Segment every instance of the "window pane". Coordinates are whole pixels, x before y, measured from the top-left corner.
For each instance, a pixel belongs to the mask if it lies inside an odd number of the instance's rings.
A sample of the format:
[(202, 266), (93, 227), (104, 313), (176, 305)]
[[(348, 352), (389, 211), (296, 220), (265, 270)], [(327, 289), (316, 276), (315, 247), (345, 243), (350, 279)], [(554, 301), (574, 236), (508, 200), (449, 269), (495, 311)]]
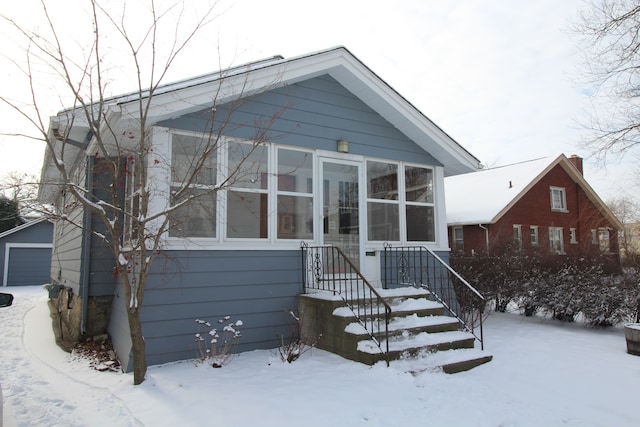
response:
[(268, 183), (267, 163), (268, 157), (268, 151), (266, 146), (261, 145), (255, 146), (250, 143), (229, 142), (228, 147), (229, 152), (228, 156), (229, 160), (228, 171), (231, 185), (236, 187), (262, 189), (267, 189)]
[(227, 237), (232, 238), (267, 238), (267, 201), (268, 199), (267, 194), (258, 193), (227, 191)]
[[(194, 199), (169, 214), (170, 223), (169, 236), (174, 237), (216, 237), (216, 193), (205, 194), (207, 190), (192, 189), (182, 200), (189, 196), (201, 194), (201, 196)], [(173, 205), (177, 202), (171, 199), (171, 204)]]
[(407, 241), (435, 241), (434, 215), (434, 211), (433, 207), (427, 206), (418, 206), (408, 205), (406, 208), (407, 236)]
[(278, 191), (284, 191), (306, 193), (312, 193), (313, 189), (313, 183), (312, 178), (313, 174), (312, 161), (313, 159), (312, 154), (307, 152), (279, 149), (278, 152)]
[(399, 226), (399, 204), (367, 202), (368, 228), (368, 241), (400, 241)]
[(206, 158), (199, 166), (197, 161), (202, 161), (205, 150), (212, 147), (207, 147), (208, 143), (213, 144), (213, 142), (205, 137), (199, 137), (177, 134), (172, 134), (172, 158), (171, 162), (172, 170), (172, 182), (177, 183), (182, 183), (190, 179), (195, 170), (198, 169), (197, 175), (192, 183), (206, 185), (216, 185), (216, 173), (217, 157), (215, 149), (211, 150)]
[(429, 169), (416, 167), (405, 167), (406, 200), (409, 201), (427, 203), (433, 203), (433, 171)]
[(551, 197), (552, 209), (564, 210), (565, 208), (565, 203), (564, 190), (562, 189), (552, 188), (551, 191)]
[(291, 196), (280, 195), (277, 199), (278, 204), (277, 235), (278, 239), (313, 239), (313, 200), (311, 197)]
[(367, 161), (367, 197), (370, 198), (392, 200), (398, 200), (398, 188), (397, 165), (393, 164), (379, 162)]

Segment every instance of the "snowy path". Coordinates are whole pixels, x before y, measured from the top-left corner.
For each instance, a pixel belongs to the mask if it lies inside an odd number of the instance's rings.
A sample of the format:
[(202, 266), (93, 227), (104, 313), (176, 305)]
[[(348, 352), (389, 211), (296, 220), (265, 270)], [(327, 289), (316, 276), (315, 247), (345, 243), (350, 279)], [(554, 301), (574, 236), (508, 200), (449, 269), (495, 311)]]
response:
[[(15, 426), (114, 426), (113, 420), (117, 419), (120, 426), (142, 426), (129, 411), (127, 407), (106, 388), (96, 387), (80, 381), (54, 366), (63, 366), (68, 355), (53, 344), (53, 333), (49, 327), (51, 321), (49, 315), (47, 305), (41, 302), (46, 299), (46, 294), (41, 288), (31, 289), (9, 289), (15, 296), (13, 306), (0, 309), (0, 322), (2, 333), (2, 345), (0, 349), (0, 380), (2, 384), (5, 403), (5, 411), (14, 417)], [(28, 331), (29, 328), (46, 328), (48, 334), (43, 331)], [(66, 362), (69, 370), (74, 369), (74, 364)], [(43, 355), (50, 359), (43, 361)]]

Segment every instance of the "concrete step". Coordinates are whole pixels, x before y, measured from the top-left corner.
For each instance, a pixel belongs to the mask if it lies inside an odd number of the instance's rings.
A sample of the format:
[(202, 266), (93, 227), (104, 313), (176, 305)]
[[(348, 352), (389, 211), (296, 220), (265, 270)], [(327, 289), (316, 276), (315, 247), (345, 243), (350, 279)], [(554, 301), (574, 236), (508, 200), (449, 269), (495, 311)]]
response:
[(449, 374), (461, 372), (472, 369), (492, 360), (493, 356), (489, 352), (474, 348), (465, 348), (434, 352), (420, 352), (416, 355), (411, 357), (401, 358), (397, 360), (391, 361), (391, 366), (398, 369), (404, 370), (415, 375), (425, 372), (436, 372), (440, 371)]
[[(445, 316), (442, 304), (431, 300), (431, 295), (426, 289), (410, 287), (401, 289), (377, 290), (392, 308), (389, 326), (389, 359), (395, 363), (411, 363), (410, 371), (416, 373), (427, 370), (441, 370), (448, 373), (461, 372), (492, 360), (491, 354), (474, 349), (475, 338), (472, 334), (459, 331), (457, 319)], [(347, 307), (341, 297), (330, 292), (315, 292), (317, 293), (300, 296), (306, 310), (305, 319), (315, 318), (317, 323), (312, 323), (311, 336), (322, 334), (322, 338), (318, 343), (318, 347), (334, 352), (346, 358), (371, 365), (387, 359), (380, 349), (386, 350), (384, 309), (367, 300), (351, 308)], [(380, 329), (372, 338), (355, 316), (353, 310), (366, 323)]]
[[(392, 336), (397, 336), (407, 332), (413, 335), (423, 332), (434, 333), (439, 332), (454, 331), (458, 329), (459, 322), (454, 318), (448, 316), (432, 315), (421, 316), (416, 313), (412, 313), (401, 317), (394, 316), (390, 321), (389, 326), (389, 334)], [(364, 327), (359, 322), (352, 322), (344, 329), (347, 334), (358, 335), (364, 337), (369, 336)], [(384, 319), (375, 319), (380, 321), (383, 328)], [(376, 338), (383, 339), (380, 333)]]
[[(422, 352), (433, 352), (456, 349), (467, 348), (473, 348), (475, 339), (472, 334), (458, 331), (443, 332), (433, 333), (421, 332), (416, 335), (409, 334), (401, 336), (390, 337), (389, 342), (389, 360), (396, 360), (402, 357), (406, 358), (415, 356)], [(386, 351), (386, 341), (380, 341), (380, 347), (371, 339), (359, 341), (357, 345), (358, 354), (362, 357), (362, 362), (368, 364), (373, 364), (381, 360), (385, 360), (385, 355), (381, 352), (381, 348)]]
[[(442, 304), (432, 301), (427, 298), (409, 298), (401, 301), (392, 302), (390, 305), (392, 316), (397, 317), (414, 314), (418, 314), (422, 316), (435, 316), (442, 315), (444, 311), (444, 307)], [(361, 317), (369, 317), (373, 316), (384, 315), (385, 311), (384, 307), (376, 305), (355, 305), (351, 308), (345, 306), (337, 308), (332, 312), (334, 316), (345, 318), (356, 318), (355, 312)]]

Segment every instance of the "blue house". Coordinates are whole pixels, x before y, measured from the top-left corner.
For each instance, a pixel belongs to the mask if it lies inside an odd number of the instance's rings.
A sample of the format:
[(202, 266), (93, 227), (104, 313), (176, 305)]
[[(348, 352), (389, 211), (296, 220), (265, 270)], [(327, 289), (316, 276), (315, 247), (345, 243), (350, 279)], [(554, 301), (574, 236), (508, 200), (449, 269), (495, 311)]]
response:
[(50, 277), (53, 231), (53, 224), (45, 218), (38, 218), (6, 231), (0, 234), (0, 259), (2, 263), (0, 267), (0, 272), (2, 279), (2, 286), (40, 285), (49, 283)]
[[(323, 310), (300, 304), (300, 296), (311, 292), (337, 294), (336, 288), (349, 287), (344, 281), (357, 276), (358, 285), (383, 298), (386, 290), (407, 281), (389, 279), (385, 261), (397, 271), (407, 257), (388, 257), (389, 248), (420, 247), (446, 265), (449, 255), (444, 190), (444, 177), (478, 170), (480, 162), (342, 46), (289, 59), (277, 57), (163, 86), (156, 93), (149, 116), (153, 126), (153, 152), (149, 154), (149, 172), (155, 189), (157, 208), (165, 207), (183, 160), (197, 158), (198, 142), (212, 126), (212, 113), (227, 120), (220, 147), (192, 189), (209, 189), (224, 181), (226, 168), (241, 163), (259, 126), (269, 126), (271, 137), (248, 155), (246, 180), (221, 187), (212, 197), (195, 206), (174, 212), (170, 228), (164, 237), (161, 259), (156, 261), (146, 289), (142, 315), (148, 363), (157, 364), (194, 357), (195, 319), (215, 320), (226, 315), (244, 322), (239, 351), (277, 347), (277, 336), (288, 336), (293, 322), (288, 310), (306, 307), (318, 314)], [(131, 368), (129, 335), (122, 290), (113, 274), (114, 259), (91, 230), (96, 218), (82, 209), (69, 209), (65, 216), (85, 225), (81, 228), (72, 226), (66, 221), (57, 221), (50, 279), (64, 290), (57, 298), (63, 298), (64, 333), (76, 339), (108, 330), (125, 371)], [(77, 180), (91, 183), (91, 135), (79, 123), (67, 133), (78, 143), (70, 144)], [(52, 152), (46, 152), (40, 199), (63, 206), (64, 191), (57, 185)], [(136, 94), (111, 99), (106, 112), (125, 122), (138, 106)], [(168, 159), (172, 172), (157, 172), (151, 165)], [(327, 247), (337, 248), (346, 268), (324, 252)], [(68, 112), (64, 111), (51, 121), (52, 135)], [(325, 290), (327, 271), (331, 270), (335, 287)]]

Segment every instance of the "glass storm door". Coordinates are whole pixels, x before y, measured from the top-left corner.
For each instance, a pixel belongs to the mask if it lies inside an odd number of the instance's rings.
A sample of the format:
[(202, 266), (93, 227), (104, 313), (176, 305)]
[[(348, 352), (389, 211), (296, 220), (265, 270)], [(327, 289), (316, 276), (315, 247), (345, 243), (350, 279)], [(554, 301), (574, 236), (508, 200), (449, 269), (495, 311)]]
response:
[(360, 268), (360, 229), (359, 184), (360, 168), (358, 163), (339, 162), (324, 160), (322, 164), (322, 195), (323, 243), (333, 245), (340, 248), (356, 267)]

